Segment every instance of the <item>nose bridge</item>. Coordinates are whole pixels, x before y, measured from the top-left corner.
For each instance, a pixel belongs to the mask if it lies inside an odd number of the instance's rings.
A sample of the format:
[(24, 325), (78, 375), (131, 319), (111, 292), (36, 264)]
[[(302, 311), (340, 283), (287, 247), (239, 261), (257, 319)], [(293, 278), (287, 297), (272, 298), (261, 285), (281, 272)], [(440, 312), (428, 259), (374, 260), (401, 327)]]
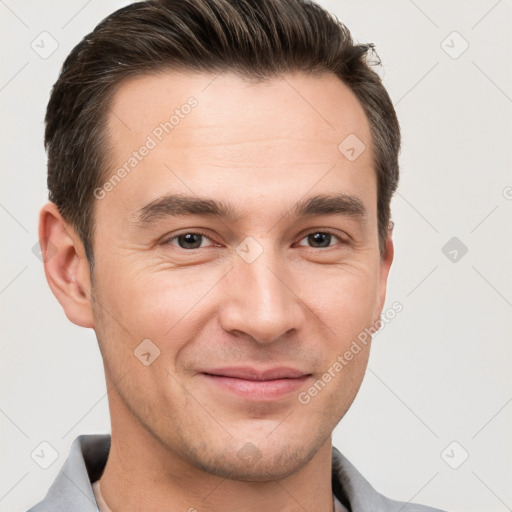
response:
[(267, 343), (275, 340), (294, 328), (298, 328), (301, 317), (301, 309), (298, 298), (289, 287), (290, 274), (286, 268), (283, 255), (270, 246), (270, 242), (256, 241), (250, 237), (237, 248), (237, 255), (233, 269), (226, 284), (227, 288), (221, 321), (226, 331), (237, 331), (245, 333), (261, 343)]

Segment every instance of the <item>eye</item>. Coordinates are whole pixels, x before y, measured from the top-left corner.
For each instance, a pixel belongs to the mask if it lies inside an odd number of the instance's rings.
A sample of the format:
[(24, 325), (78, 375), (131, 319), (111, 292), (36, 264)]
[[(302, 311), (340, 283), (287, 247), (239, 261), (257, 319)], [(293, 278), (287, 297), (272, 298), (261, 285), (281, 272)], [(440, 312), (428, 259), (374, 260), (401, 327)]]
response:
[(196, 249), (204, 247), (202, 243), (205, 239), (212, 241), (209, 237), (203, 233), (199, 232), (186, 232), (174, 236), (170, 238), (163, 242), (164, 244), (175, 245), (182, 249)]
[(301, 241), (305, 240), (309, 243), (312, 244), (313, 248), (323, 248), (332, 247), (331, 241), (333, 241), (333, 237), (342, 243), (346, 243), (337, 235), (328, 231), (316, 231), (310, 233), (304, 237)]
[[(199, 231), (192, 232), (186, 232), (175, 235), (162, 242), (165, 245), (173, 245), (185, 250), (192, 250), (207, 247), (209, 246), (202, 242), (208, 241), (212, 242), (211, 238)], [(307, 240), (312, 248), (328, 248), (337, 244), (332, 242), (338, 241), (342, 244), (347, 243), (341, 237), (329, 231), (314, 231), (305, 236), (301, 241)], [(299, 243), (298, 246), (304, 246), (303, 244)]]

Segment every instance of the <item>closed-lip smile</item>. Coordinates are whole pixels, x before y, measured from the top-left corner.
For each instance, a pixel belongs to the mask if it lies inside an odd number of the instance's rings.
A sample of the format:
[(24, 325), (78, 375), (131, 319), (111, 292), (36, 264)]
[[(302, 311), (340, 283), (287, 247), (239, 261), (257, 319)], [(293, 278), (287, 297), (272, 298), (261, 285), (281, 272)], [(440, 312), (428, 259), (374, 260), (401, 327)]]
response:
[(310, 378), (311, 374), (299, 369), (290, 367), (275, 367), (262, 370), (251, 367), (246, 366), (242, 367), (229, 367), (201, 370), (199, 373), (203, 375), (211, 382), (217, 385), (222, 389), (236, 394), (250, 400), (263, 401), (274, 400), (283, 397), (300, 388), (306, 380)]

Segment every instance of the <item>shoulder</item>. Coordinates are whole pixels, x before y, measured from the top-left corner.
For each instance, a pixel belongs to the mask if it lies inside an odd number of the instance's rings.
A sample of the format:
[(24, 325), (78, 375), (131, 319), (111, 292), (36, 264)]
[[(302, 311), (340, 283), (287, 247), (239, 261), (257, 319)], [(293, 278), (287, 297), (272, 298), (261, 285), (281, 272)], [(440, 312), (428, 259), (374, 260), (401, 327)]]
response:
[(28, 512), (68, 512), (72, 511), (89, 512), (97, 512), (97, 507), (93, 490), (91, 485), (101, 474), (106, 462), (110, 447), (111, 436), (107, 434), (96, 434), (92, 435), (80, 435), (73, 442), (67, 459), (57, 475), (54, 481), (43, 500), (38, 503), (28, 510)]
[(439, 509), (424, 505), (393, 500), (386, 497), (374, 489), (371, 485), (337, 448), (332, 447), (332, 475), (333, 491), (338, 497), (352, 512), (366, 512), (370, 510), (373, 512), (446, 512)]

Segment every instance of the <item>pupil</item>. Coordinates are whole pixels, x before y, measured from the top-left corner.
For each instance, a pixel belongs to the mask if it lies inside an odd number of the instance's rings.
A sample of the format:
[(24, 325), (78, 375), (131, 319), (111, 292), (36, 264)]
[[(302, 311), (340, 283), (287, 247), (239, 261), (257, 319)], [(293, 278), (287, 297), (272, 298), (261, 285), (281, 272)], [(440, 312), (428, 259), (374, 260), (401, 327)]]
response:
[[(180, 235), (179, 240), (180, 242), (184, 242), (179, 244), (183, 248), (196, 248), (200, 247), (201, 243), (201, 237), (202, 235), (194, 233), (186, 233), (188, 234)], [(192, 245), (192, 247), (189, 246)]]
[(328, 247), (330, 243), (330, 237), (331, 235), (327, 233), (315, 233), (308, 236), (309, 240), (310, 243), (315, 244), (320, 244), (316, 246), (324, 247)]

